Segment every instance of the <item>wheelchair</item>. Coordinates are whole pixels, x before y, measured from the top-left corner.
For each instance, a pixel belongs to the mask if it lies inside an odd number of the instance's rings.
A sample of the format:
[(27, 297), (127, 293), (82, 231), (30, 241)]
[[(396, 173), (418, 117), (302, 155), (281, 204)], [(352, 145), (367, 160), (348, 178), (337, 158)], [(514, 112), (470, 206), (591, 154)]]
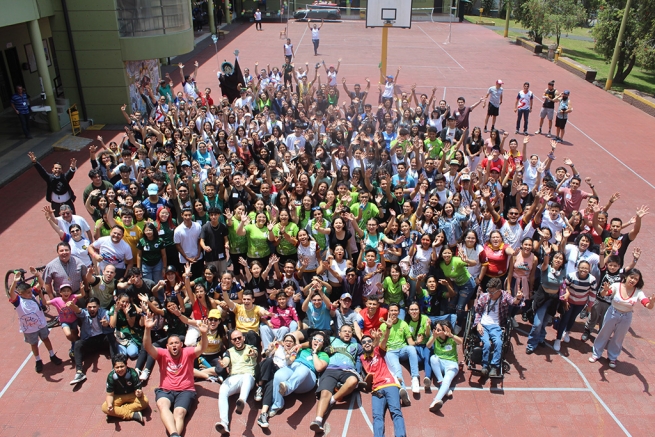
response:
[[(471, 308), (467, 316), (463, 339), (463, 347), (464, 361), (469, 370), (473, 372), (481, 372), (482, 368), (483, 346), (480, 336), (477, 330), (474, 326), (475, 316), (475, 308)], [(509, 372), (510, 368), (509, 362), (505, 359), (507, 353), (512, 347), (511, 341), (512, 325), (509, 316), (502, 330), (502, 346), (498, 378), (503, 378), (506, 372)], [(496, 346), (492, 341), (490, 355), (492, 355)]]

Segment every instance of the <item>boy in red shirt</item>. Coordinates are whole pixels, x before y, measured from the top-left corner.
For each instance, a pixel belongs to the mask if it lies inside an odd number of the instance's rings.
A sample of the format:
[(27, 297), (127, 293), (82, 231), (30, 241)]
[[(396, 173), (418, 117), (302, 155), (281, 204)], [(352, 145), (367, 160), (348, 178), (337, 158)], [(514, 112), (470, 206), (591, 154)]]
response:
[(387, 342), (393, 321), (386, 320), (387, 328), (382, 334), (378, 329), (372, 330), (370, 335), (364, 335), (361, 342), (364, 353), (360, 358), (363, 368), (367, 375), (366, 382), (372, 385), (372, 402), (374, 437), (381, 437), (385, 435), (384, 414), (388, 407), (394, 424), (394, 436), (405, 436), (406, 432), (404, 419), (401, 411), (400, 396), (400, 386), (388, 368), (385, 359)]
[(377, 330), (381, 326), (382, 320), (387, 320), (387, 309), (380, 307), (379, 298), (376, 296), (371, 296), (367, 299), (366, 308), (360, 311), (363, 321), (363, 326), (362, 333), (365, 335), (371, 335), (371, 330)]

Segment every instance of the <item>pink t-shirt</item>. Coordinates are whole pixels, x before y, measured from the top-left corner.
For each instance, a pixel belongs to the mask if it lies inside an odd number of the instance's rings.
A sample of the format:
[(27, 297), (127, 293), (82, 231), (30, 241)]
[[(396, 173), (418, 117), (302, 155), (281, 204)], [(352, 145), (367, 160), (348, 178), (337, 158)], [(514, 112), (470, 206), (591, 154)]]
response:
[(564, 205), (564, 211), (567, 215), (570, 215), (572, 211), (579, 210), (583, 199), (589, 198), (588, 197), (593, 194), (578, 190), (573, 191), (569, 188), (560, 188), (559, 193), (563, 195)]
[(287, 306), (285, 309), (281, 309), (277, 306), (273, 306), (275, 307), (270, 307), (269, 312), (274, 315), (270, 319), (271, 324), (276, 330), (282, 326), (289, 327), (291, 322), (294, 321), (298, 322), (298, 317), (297, 313), (295, 309)]
[(67, 323), (72, 323), (77, 321), (77, 317), (71, 308), (66, 306), (66, 302), (71, 302), (76, 303), (77, 299), (76, 295), (71, 295), (68, 301), (64, 301), (62, 297), (56, 297), (49, 302), (57, 309), (60, 322)]
[(160, 388), (173, 391), (184, 391), (186, 390), (195, 391), (194, 385), (193, 368), (195, 357), (195, 349), (191, 347), (184, 347), (181, 356), (178, 360), (174, 360), (167, 349), (157, 348), (158, 355), (157, 360), (160, 367)]

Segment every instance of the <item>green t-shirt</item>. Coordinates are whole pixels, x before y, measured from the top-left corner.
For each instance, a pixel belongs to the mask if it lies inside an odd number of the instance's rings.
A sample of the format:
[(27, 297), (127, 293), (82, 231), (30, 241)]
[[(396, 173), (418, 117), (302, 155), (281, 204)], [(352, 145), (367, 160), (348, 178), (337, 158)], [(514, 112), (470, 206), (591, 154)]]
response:
[(461, 258), (457, 257), (452, 257), (450, 264), (446, 265), (442, 260), (440, 263), (440, 267), (447, 279), (452, 279), (455, 284), (459, 286), (464, 285), (468, 281), (471, 276), (467, 268), (467, 264)]
[(373, 218), (377, 218), (379, 214), (379, 208), (374, 204), (369, 201), (363, 209), (360, 203), (353, 204), (350, 208), (351, 213), (356, 217), (360, 216), (359, 215), (359, 211), (362, 210), (361, 218), (358, 223), (359, 229), (366, 229), (366, 224), (369, 219)]
[(239, 222), (233, 218), (228, 226), (228, 240), (230, 244), (230, 249), (229, 247), (230, 254), (243, 254), (247, 252), (248, 248), (247, 237), (245, 236), (240, 236), (236, 233), (239, 226)]
[(169, 227), (168, 223), (162, 223), (158, 231), (158, 235), (163, 241), (165, 247), (167, 247), (175, 245), (174, 240), (174, 228)]
[(122, 310), (117, 311), (114, 304), (108, 312), (109, 317), (113, 316), (115, 312), (117, 317), (115, 330), (123, 334), (124, 338), (131, 340), (138, 346), (141, 347), (143, 332), (143, 328), (139, 326), (139, 318), (133, 305), (128, 311), (131, 317), (135, 317), (134, 327), (130, 327), (125, 314)]
[(434, 355), (441, 359), (450, 360), (448, 361), (458, 362), (457, 344), (453, 338), (448, 338), (442, 342), (437, 336), (434, 342)]
[[(320, 232), (314, 228), (316, 221), (312, 218), (308, 223), (306, 227), (307, 232), (315, 239), (320, 249), (323, 250), (327, 249), (327, 241), (328, 235), (324, 234)], [(330, 227), (330, 223), (327, 220), (323, 219), (320, 227), (325, 229)]]
[(423, 335), (423, 342), (419, 344), (426, 344), (430, 336), (430, 331), (427, 327), (427, 323), (429, 320), (428, 316), (421, 314), (418, 321), (409, 320), (408, 324), (410, 331), (415, 342), (417, 342), (418, 335)]
[(268, 227), (259, 228), (256, 224), (247, 224), (245, 228), (247, 240), (247, 256), (251, 258), (262, 258), (270, 255), (270, 249), (268, 243)]
[(305, 229), (307, 225), (311, 219), (313, 215), (313, 211), (306, 211), (303, 206), (297, 206), (296, 209), (296, 215), (298, 218), (298, 228), (301, 229)]
[(424, 144), (428, 151), (429, 158), (436, 159), (442, 157), (442, 149), (443, 145), (441, 139), (437, 136), (434, 141), (430, 141), (428, 137), (424, 140)]
[[(407, 338), (411, 338), (411, 333), (408, 325), (404, 320), (399, 320), (392, 326), (387, 343), (387, 350), (397, 350), (403, 347), (408, 345)], [(382, 323), (379, 330), (383, 333), (386, 331), (387, 327), (386, 323)]]
[[(277, 247), (277, 254), (284, 256), (292, 255), (297, 253), (297, 247), (295, 246), (285, 238), (282, 238), (279, 243)], [(299, 229), (295, 223), (291, 222), (285, 226), (286, 233), (293, 237), (297, 236)], [(272, 231), (274, 236), (277, 238), (281, 235), (280, 229), (281, 225), (280, 223), (276, 223)]]
[(154, 241), (146, 240), (145, 236), (138, 241), (137, 247), (141, 252), (142, 263), (151, 266), (156, 266), (162, 259), (161, 254), (161, 250), (165, 247), (162, 239), (157, 237)]
[(403, 295), (402, 286), (407, 283), (405, 277), (400, 277), (398, 281), (394, 283), (391, 277), (387, 276), (382, 283), (384, 291), (384, 300), (386, 304), (397, 303), (403, 302)]

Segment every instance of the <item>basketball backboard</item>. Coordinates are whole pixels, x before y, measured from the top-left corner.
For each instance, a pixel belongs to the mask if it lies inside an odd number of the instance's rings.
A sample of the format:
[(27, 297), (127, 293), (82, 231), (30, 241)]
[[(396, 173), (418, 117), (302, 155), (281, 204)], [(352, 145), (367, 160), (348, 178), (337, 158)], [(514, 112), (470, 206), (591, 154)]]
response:
[(412, 10), (412, 0), (368, 0), (366, 11), (366, 27), (384, 27), (386, 23), (395, 28), (411, 28)]

